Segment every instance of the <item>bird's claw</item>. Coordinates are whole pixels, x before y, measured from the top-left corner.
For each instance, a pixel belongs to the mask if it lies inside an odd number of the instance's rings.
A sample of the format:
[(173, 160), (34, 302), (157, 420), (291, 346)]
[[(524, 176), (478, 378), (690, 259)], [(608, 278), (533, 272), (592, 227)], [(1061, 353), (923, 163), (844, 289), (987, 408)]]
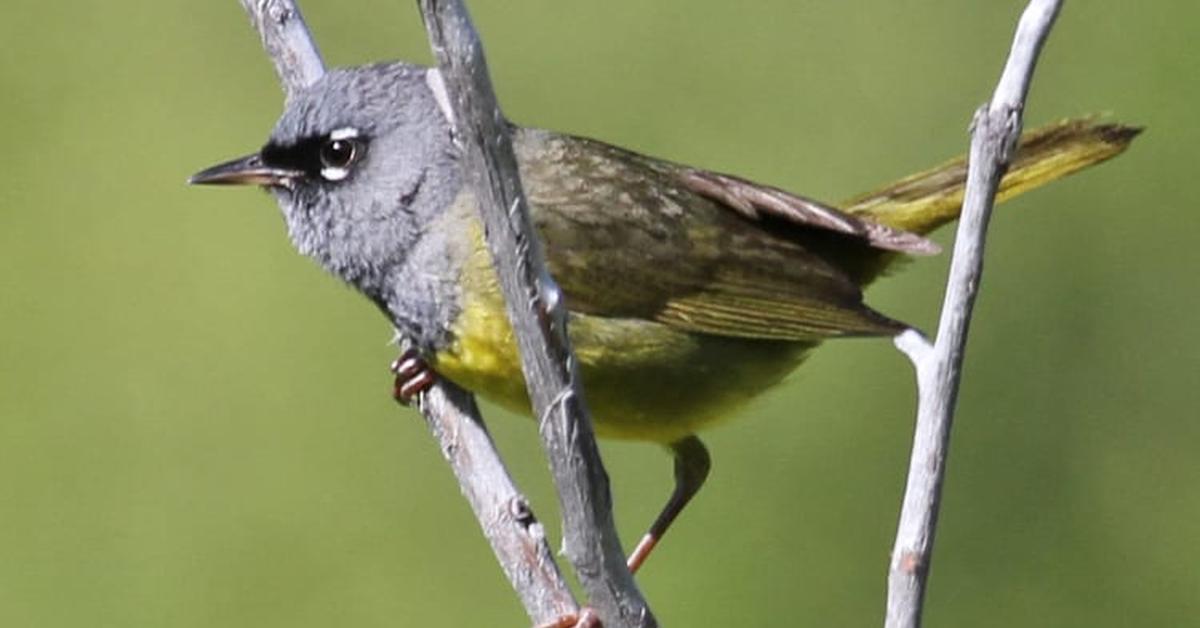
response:
[(400, 404), (409, 405), (423, 392), (429, 389), (435, 379), (435, 375), (416, 350), (408, 349), (389, 366), (391, 371), (395, 376), (393, 396)]
[(603, 628), (598, 616), (593, 609), (585, 606), (576, 613), (564, 615), (549, 623), (540, 624), (534, 628)]

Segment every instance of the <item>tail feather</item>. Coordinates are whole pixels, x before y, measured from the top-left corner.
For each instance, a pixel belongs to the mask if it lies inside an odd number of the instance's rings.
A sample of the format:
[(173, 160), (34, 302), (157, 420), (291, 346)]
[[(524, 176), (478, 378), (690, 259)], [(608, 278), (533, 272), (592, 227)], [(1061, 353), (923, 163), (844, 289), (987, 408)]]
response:
[[(1111, 158), (1123, 152), (1143, 129), (1115, 123), (1098, 123), (1092, 118), (1076, 118), (1053, 123), (1025, 133), (1020, 140), (1016, 158), (1001, 182), (997, 200), (1002, 201)], [(891, 227), (919, 234), (925, 234), (959, 217), (963, 199), (967, 165), (965, 157), (960, 157), (923, 172), (913, 175), (875, 191), (853, 198), (840, 204), (844, 211), (864, 216)]]

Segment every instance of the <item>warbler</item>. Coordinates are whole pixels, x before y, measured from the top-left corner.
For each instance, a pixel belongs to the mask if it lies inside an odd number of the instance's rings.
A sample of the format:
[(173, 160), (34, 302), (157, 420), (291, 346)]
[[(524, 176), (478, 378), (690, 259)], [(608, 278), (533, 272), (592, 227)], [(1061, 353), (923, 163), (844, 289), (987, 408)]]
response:
[[(785, 377), (819, 344), (829, 338), (895, 335), (908, 327), (864, 305), (861, 290), (901, 258), (938, 251), (923, 235), (959, 215), (966, 166), (959, 159), (834, 207), (745, 179), (661, 160), (590, 139), (510, 125), (520, 174), (550, 271), (564, 294), (568, 326), (598, 436), (664, 443), (674, 453), (676, 486), (666, 506), (629, 559), (635, 571), (707, 477), (711, 458), (696, 432), (725, 417)], [(256, 153), (206, 169), (189, 179), (196, 184), (257, 184), (275, 195), (294, 246), (375, 303), (414, 352), (399, 368), (409, 380), (401, 393), (410, 397), (431, 381), (431, 371), (510, 409), (530, 411), (519, 357), (456, 138), (453, 116), (438, 70), (402, 63), (386, 63), (333, 70), (289, 99), (266, 144)], [(1075, 119), (1027, 134), (1001, 189), (1001, 200), (1121, 153), (1139, 130), (1135, 128)]]

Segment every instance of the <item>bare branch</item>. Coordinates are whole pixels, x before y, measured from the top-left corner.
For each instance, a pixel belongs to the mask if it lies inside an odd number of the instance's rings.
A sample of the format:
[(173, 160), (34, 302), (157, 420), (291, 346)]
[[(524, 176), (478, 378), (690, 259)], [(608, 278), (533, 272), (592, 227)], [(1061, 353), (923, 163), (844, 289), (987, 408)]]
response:
[(530, 618), (536, 625), (551, 624), (561, 618), (576, 614), (579, 609), (556, 563), (542, 526), (513, 482), (480, 418), (473, 396), (455, 385), (443, 381), (424, 393), (421, 403), (422, 413), (455, 475), (502, 567), (521, 600)]
[(614, 526), (608, 480), (598, 453), (566, 331), (567, 317), (559, 288), (548, 274), (523, 193), (507, 124), (496, 102), (480, 41), (461, 0), (418, 0), (431, 43), (448, 90), (457, 127), (456, 131), (479, 203), (486, 234), (520, 350), (525, 377), (562, 507), (565, 553), (571, 561), (592, 605), (608, 628), (655, 625), (655, 621), (628, 569)]
[[(528, 615), (535, 624), (547, 624), (578, 611), (578, 607), (556, 564), (543, 530), (509, 475), (484, 425), (472, 396), (450, 382), (439, 380), (422, 397), (421, 410), (433, 435), (437, 440), (501, 565), (521, 600)], [(316, 81), (324, 72), (323, 62), (297, 6), (289, 0), (240, 0), (259, 34), (287, 94), (291, 94)]]
[(905, 332), (896, 338), (896, 345), (909, 356), (915, 367), (918, 383), (919, 405), (908, 477), (888, 578), (886, 628), (916, 628), (920, 623), (926, 583), (931, 560), (954, 407), (956, 401), (968, 327), (981, 276), (986, 231), (998, 185), (1011, 160), (1021, 129), (1023, 108), (1037, 57), (1061, 7), (1061, 0), (1031, 0), (1020, 20), (1010, 55), (990, 103), (978, 110), (973, 121), (967, 187), (937, 337), (932, 346), (913, 331)]
[(239, 0), (260, 36), (263, 46), (274, 65), (285, 93), (290, 94), (314, 82), (324, 74), (324, 63), (299, 9), (292, 0)]

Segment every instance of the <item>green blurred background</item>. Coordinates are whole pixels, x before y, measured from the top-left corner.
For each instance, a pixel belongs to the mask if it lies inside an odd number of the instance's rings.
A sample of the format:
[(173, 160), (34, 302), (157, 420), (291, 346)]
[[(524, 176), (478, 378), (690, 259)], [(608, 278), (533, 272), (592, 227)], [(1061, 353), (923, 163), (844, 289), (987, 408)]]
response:
[[(272, 200), (251, 190), (188, 189), (182, 182), (194, 170), (258, 147), (279, 111), (282, 93), (236, 1), (63, 4), (8, 0), (0, 18), (0, 117), (5, 140), (0, 185), (0, 626), (231, 627), (526, 625), (521, 612), (419, 417), (389, 400), (390, 329), (372, 307), (291, 251)], [(1068, 3), (1043, 57), (1028, 111), (1028, 125), (1096, 111), (1149, 128), (1126, 156), (1003, 206), (995, 216), (961, 397), (928, 606), (927, 626), (1200, 626), (1200, 451), (1196, 193), (1200, 52), (1194, 39), (1200, 4), (1179, 0), (1147, 4), (1097, 0)], [(543, 2), (473, 2), (502, 101), (515, 121), (594, 136), (657, 155), (746, 176), (833, 201), (961, 153), (970, 112), (991, 92), (1023, 1), (977, 0)], [(781, 388), (706, 438), (715, 457), (714, 477), (639, 579), (665, 625), (879, 625), (885, 572), (907, 460), (914, 396), (909, 367), (885, 340), (829, 344)], [(387, 58), (431, 59), (413, 2), (311, 0), (302, 4), (330, 65)], [(634, 541), (670, 489), (669, 460), (655, 446), (605, 444), (623, 539)], [(868, 294), (876, 308), (931, 329), (939, 306), (946, 256), (914, 264)], [(543, 519), (557, 529), (553, 495), (531, 423), (485, 408), (504, 453)]]

